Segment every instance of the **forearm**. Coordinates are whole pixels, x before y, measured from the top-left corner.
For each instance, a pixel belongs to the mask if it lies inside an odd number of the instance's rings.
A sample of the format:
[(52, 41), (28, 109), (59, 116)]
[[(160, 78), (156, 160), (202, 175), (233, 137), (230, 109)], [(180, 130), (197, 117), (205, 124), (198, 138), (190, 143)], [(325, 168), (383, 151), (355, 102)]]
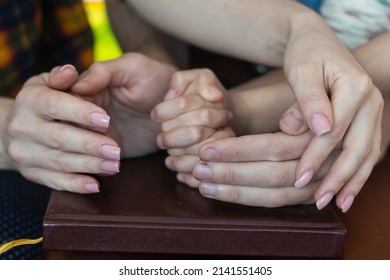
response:
[[(296, 100), (281, 71), (274, 71), (273, 73), (263, 76), (248, 83), (233, 89), (228, 92), (231, 100), (229, 106), (235, 117), (233, 121), (233, 128), (237, 135), (270, 132), (277, 130), (280, 117), (285, 111)], [(387, 50), (390, 45), (390, 33), (386, 33), (374, 39), (368, 43), (354, 50), (352, 53), (356, 59), (368, 73), (371, 77), (376, 86), (380, 89), (385, 99), (385, 108), (384, 123), (386, 123), (389, 100), (390, 90), (390, 84), (388, 80), (390, 73), (388, 66), (390, 63), (390, 54)]]
[(299, 31), (300, 28), (311, 28), (322, 33), (322, 26), (326, 29), (326, 25), (321, 18), (312, 11), (293, 1), (244, 0), (240, 1), (222, 0), (182, 0), (170, 1), (158, 0), (126, 0), (132, 7), (150, 23), (164, 31), (190, 43), (206, 49), (253, 62), (277, 66), (282, 66), (285, 49), (291, 39), (292, 27)]
[(179, 41), (160, 31), (148, 23), (136, 13), (132, 7), (123, 2), (112, 0), (106, 0), (106, 6), (107, 14), (113, 31), (123, 52), (139, 52), (159, 61), (169, 64), (178, 66), (181, 68), (187, 66), (187, 47), (184, 43)]
[(9, 159), (5, 151), (4, 145), (4, 141), (6, 141), (7, 127), (7, 116), (14, 102), (14, 99), (4, 97), (0, 97), (0, 135), (1, 139), (0, 144), (0, 169), (10, 169), (13, 167), (10, 163)]

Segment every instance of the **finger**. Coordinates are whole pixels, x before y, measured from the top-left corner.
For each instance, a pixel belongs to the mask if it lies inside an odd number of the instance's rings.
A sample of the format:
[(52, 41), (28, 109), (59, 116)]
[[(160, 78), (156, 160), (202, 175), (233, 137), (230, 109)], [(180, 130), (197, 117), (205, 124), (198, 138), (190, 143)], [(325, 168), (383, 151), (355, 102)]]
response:
[(323, 73), (320, 68), (308, 63), (305, 65), (300, 65), (290, 70), (287, 74), (287, 78), (292, 89), (297, 99), (298, 104), (306, 122), (312, 131), (318, 136), (323, 135), (331, 130), (333, 122), (333, 110), (329, 98), (325, 89)]
[(198, 95), (188, 95), (183, 97), (170, 100), (163, 102), (155, 106), (152, 111), (151, 114), (152, 119), (160, 123), (177, 117), (183, 114), (191, 111), (200, 109), (205, 108), (222, 108), (223, 105), (219, 103), (217, 104), (206, 101)]
[[(307, 175), (315, 173), (327, 157), (329, 154), (342, 139), (348, 129), (352, 130), (352, 125), (361, 128), (360, 132), (354, 132), (356, 139), (353, 141), (358, 142), (353, 147), (344, 145), (344, 149), (347, 148), (343, 156), (352, 160), (358, 159), (348, 152), (361, 151), (363, 146), (360, 145), (363, 143), (368, 144), (375, 128), (374, 124), (377, 118), (378, 102), (373, 99), (367, 102), (359, 109), (358, 116), (350, 115), (350, 111), (357, 111), (357, 108), (360, 107), (359, 101), (355, 98), (350, 97), (344, 101), (345, 107), (350, 107), (355, 109), (335, 110), (334, 120), (335, 118), (334, 126), (330, 132), (320, 137), (314, 137), (303, 154), (297, 169), (297, 176), (298, 180)], [(363, 130), (365, 138), (362, 143), (360, 138)], [(352, 121), (353, 119), (353, 123), (349, 129), (349, 126)], [(374, 98), (375, 91), (371, 94)], [(336, 174), (343, 174), (340, 172), (336, 172)], [(345, 172), (342, 177), (346, 176)]]
[(77, 173), (112, 174), (119, 172), (119, 161), (115, 160), (101, 159), (103, 158), (73, 153), (65, 152), (51, 149), (47, 147), (35, 144), (24, 143), (23, 147), (28, 148), (27, 152), (13, 152), (13, 158), (19, 166), (37, 168), (41, 168), (49, 170), (68, 173), (77, 172)]
[(221, 130), (219, 130), (215, 131), (212, 135), (201, 142), (185, 147), (181, 148), (176, 148), (168, 149), (168, 153), (172, 156), (179, 156), (187, 154), (192, 155), (198, 155), (200, 147), (207, 143), (222, 139), (236, 136), (230, 127), (226, 127)]
[(168, 156), (165, 160), (165, 164), (167, 168), (173, 171), (181, 173), (187, 173), (192, 174), (192, 170), (195, 163), (199, 161), (199, 159), (197, 155), (185, 155), (181, 156)]
[(178, 173), (176, 177), (179, 182), (183, 183), (192, 188), (198, 188), (199, 186), (199, 181), (198, 181), (193, 177), (191, 173)]
[(39, 168), (29, 168), (21, 171), (22, 175), (29, 180), (56, 190), (63, 191), (67, 191), (77, 193), (96, 193), (100, 191), (100, 186), (98, 181), (94, 178), (90, 176), (81, 174), (69, 173), (65, 173), (57, 172)]
[[(365, 161), (359, 169), (352, 177), (343, 187), (339, 193), (337, 194), (336, 203), (343, 213), (345, 213), (349, 210), (352, 205), (355, 198), (358, 194), (362, 188), (369, 177), (373, 169), (373, 167), (376, 163), (378, 159), (378, 154), (372, 153), (370, 157)], [(381, 139), (379, 129), (375, 136), (375, 141), (378, 145)]]
[(283, 133), (267, 134), (251, 135), (220, 140), (208, 143), (201, 147), (199, 152), (200, 158), (204, 161), (225, 161), (232, 162), (255, 161), (267, 160), (272, 161), (278, 161), (295, 159), (300, 157), (307, 146), (312, 136), (310, 132), (308, 132), (298, 136), (291, 136)]
[(206, 181), (222, 184), (235, 185), (241, 185), (268, 188), (277, 188), (291, 186), (294, 182), (295, 171), (297, 164), (296, 159), (291, 161), (273, 162), (268, 161), (258, 162), (241, 162), (237, 163), (227, 162), (207, 162), (209, 163), (199, 162), (195, 164), (192, 174), (198, 180), (203, 182)]
[(289, 135), (297, 135), (301, 134), (307, 130), (308, 130), (308, 127), (305, 122), (302, 114), (299, 108), (298, 103), (294, 103), (282, 116), (279, 123), (280, 130)]
[(280, 207), (288, 205), (306, 204), (312, 200), (317, 184), (316, 182), (310, 184), (307, 188), (301, 189), (297, 189), (291, 186), (289, 187), (274, 189), (257, 187), (239, 186), (226, 185), (222, 184), (200, 183), (199, 186), (199, 190), (202, 195), (206, 197), (232, 203), (241, 204), (251, 206), (267, 207), (271, 208)]
[[(207, 69), (191, 69), (193, 70), (181, 71), (174, 74), (172, 78), (170, 88), (166, 96), (165, 95), (165, 100), (170, 100), (175, 98), (181, 96), (188, 94), (199, 94), (208, 101), (213, 102), (217, 102), (222, 101), (224, 93), (224, 89), (215, 75), (211, 70)], [(195, 91), (193, 86), (195, 82)]]
[(223, 87), (213, 72), (207, 69), (207, 70), (203, 71), (203, 72), (199, 77), (196, 84), (196, 89), (199, 94), (206, 100), (212, 102), (219, 102), (223, 100), (224, 95), (224, 91)]
[(203, 108), (201, 109), (195, 110), (181, 115), (176, 118), (166, 121), (162, 123), (162, 130), (166, 132), (170, 131), (183, 126), (203, 126), (213, 128), (218, 128), (226, 126), (232, 119), (232, 113), (224, 109)]
[(72, 85), (77, 81), (78, 77), (78, 73), (76, 69), (73, 65), (69, 64), (64, 65), (56, 67), (51, 70), (49, 77), (49, 86), (54, 89), (58, 90), (65, 91), (69, 90)]
[(46, 122), (42, 121), (37, 123), (37, 125), (40, 129), (40, 133), (36, 133), (35, 127), (26, 126), (22, 135), (19, 136), (39, 144), (56, 150), (93, 156), (116, 160), (120, 160), (120, 152), (121, 150), (117, 143), (112, 139), (102, 134), (83, 129), (75, 126), (59, 122)]
[(319, 208), (322, 208), (326, 203), (321, 203), (323, 197), (329, 197), (335, 194), (339, 191), (347, 184), (349, 189), (354, 190), (352, 194), (356, 197), (357, 192), (363, 186), (375, 164), (380, 154), (380, 131), (382, 110), (383, 106), (382, 99), (373, 94), (370, 102), (365, 103), (357, 113), (345, 138), (343, 145), (343, 150), (341, 154), (334, 164), (329, 173), (324, 179), (317, 192), (316, 197), (319, 202)]
[(110, 118), (103, 109), (90, 102), (85, 101), (79, 98), (63, 92), (53, 90), (43, 86), (36, 80), (30, 82), (28, 86), (23, 88), (22, 90), (18, 95), (16, 101), (18, 106), (28, 106), (33, 114), (31, 117), (34, 118), (38, 116), (45, 119), (67, 121), (80, 125), (91, 127), (104, 128), (108, 128)]
[(211, 136), (215, 131), (215, 129), (202, 126), (190, 126), (188, 127), (181, 127), (176, 129), (172, 131), (160, 133), (157, 138), (157, 142), (158, 146), (162, 149), (166, 149), (175, 148), (185, 147), (201, 142)]

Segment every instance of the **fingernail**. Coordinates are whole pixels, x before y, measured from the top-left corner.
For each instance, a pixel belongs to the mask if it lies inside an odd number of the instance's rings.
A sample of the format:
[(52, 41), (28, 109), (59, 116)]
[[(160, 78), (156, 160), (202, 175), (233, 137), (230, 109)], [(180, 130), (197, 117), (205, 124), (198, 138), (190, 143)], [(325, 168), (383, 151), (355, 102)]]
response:
[(165, 146), (161, 135), (158, 135), (157, 138), (156, 142), (157, 142), (158, 147), (161, 149), (166, 149), (166, 148)]
[(304, 119), (302, 115), (299, 111), (291, 111), (283, 117), (283, 121), (287, 127), (294, 131), (298, 131), (303, 127), (304, 123)]
[(193, 173), (193, 175), (196, 179), (201, 180), (206, 180), (211, 178), (211, 171), (208, 165), (206, 164), (199, 164), (195, 166)]
[(84, 190), (88, 192), (89, 193), (96, 193), (100, 192), (99, 185), (95, 183), (89, 183), (85, 185), (84, 186)]
[(175, 98), (177, 94), (175, 90), (170, 89), (170, 91), (169, 89), (165, 97), (165, 100), (170, 100)]
[(215, 196), (217, 192), (217, 185), (208, 183), (202, 183), (201, 185), (200, 183), (199, 190), (200, 192), (203, 196), (211, 198), (215, 197)]
[(319, 136), (323, 135), (325, 133), (329, 132), (331, 129), (330, 123), (327, 117), (322, 113), (314, 113), (312, 117), (312, 122), (311, 120), (312, 126), (312, 127), (316, 135)]
[(327, 206), (332, 199), (334, 195), (335, 194), (330, 192), (325, 194), (316, 202), (316, 208), (317, 206), (318, 210), (321, 210)]
[(297, 179), (294, 185), (297, 188), (301, 188), (308, 184), (312, 178), (313, 174), (313, 171), (311, 170), (307, 170)]
[(112, 173), (112, 172), (116, 173), (119, 172), (119, 168), (120, 164), (119, 161), (115, 161), (105, 160), (101, 162), (101, 170)]
[(100, 150), (100, 154), (104, 157), (108, 159), (115, 160), (120, 160), (120, 153), (121, 149), (119, 147), (111, 145), (103, 145)]
[(173, 163), (170, 157), (167, 157), (165, 160), (165, 166), (169, 169), (173, 171), (175, 171), (174, 168)]
[(349, 195), (344, 201), (340, 208), (343, 213), (345, 213), (349, 210), (352, 205), (354, 200), (354, 196), (353, 195)]
[(218, 160), (219, 158), (219, 153), (213, 148), (206, 148), (200, 155), (200, 157), (201, 159), (206, 161), (213, 160)]
[(108, 115), (100, 113), (95, 112), (90, 114), (90, 123), (98, 127), (107, 128), (109, 127), (110, 118)]
[(59, 72), (63, 72), (67, 70), (69, 70), (73, 72), (74, 71), (76, 71), (76, 69), (73, 65), (69, 64), (65, 64), (67, 65), (63, 65), (60, 69)]

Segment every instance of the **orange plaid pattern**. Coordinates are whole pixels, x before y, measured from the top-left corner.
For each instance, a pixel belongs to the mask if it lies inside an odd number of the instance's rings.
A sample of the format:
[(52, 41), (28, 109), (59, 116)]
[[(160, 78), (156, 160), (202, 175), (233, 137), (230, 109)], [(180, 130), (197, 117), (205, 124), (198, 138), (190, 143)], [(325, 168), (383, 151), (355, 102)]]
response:
[(0, 96), (15, 96), (25, 81), (33, 75), (49, 70), (55, 66), (71, 63), (80, 71), (85, 70), (93, 61), (93, 36), (81, 0), (17, 0), (9, 1), (0, 1)]

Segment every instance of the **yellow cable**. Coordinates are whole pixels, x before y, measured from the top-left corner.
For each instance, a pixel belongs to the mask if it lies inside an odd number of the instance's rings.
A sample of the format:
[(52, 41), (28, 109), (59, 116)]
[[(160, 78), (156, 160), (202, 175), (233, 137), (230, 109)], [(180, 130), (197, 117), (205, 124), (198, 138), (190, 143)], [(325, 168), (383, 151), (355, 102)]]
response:
[(4, 244), (0, 246), (0, 255), (15, 247), (23, 245), (26, 245), (37, 244), (43, 241), (43, 237), (39, 237), (41, 238), (33, 239), (20, 239), (11, 241)]

